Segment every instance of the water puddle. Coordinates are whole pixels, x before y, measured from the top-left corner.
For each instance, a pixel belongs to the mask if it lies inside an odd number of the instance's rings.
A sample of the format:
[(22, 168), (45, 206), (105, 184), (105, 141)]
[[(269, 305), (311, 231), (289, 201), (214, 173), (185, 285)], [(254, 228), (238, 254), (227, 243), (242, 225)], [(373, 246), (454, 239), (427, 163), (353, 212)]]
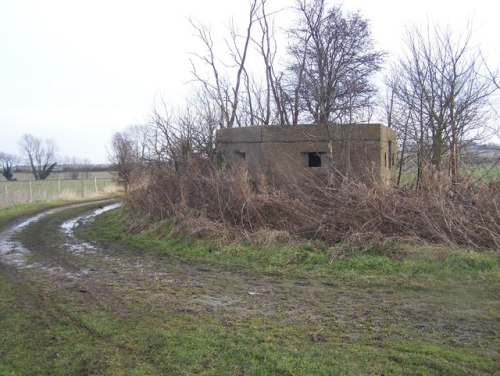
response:
[(94, 252), (98, 249), (91, 243), (82, 241), (76, 238), (74, 234), (74, 230), (79, 226), (83, 225), (93, 220), (97, 216), (106, 212), (117, 208), (121, 206), (121, 203), (116, 203), (108, 205), (95, 209), (91, 213), (73, 218), (70, 219), (61, 224), (60, 227), (68, 239), (68, 242), (64, 245), (72, 252), (77, 253), (86, 251), (89, 252)]
[(30, 225), (38, 221), (42, 218), (58, 211), (57, 209), (52, 209), (45, 212), (32, 216), (20, 223), (8, 227), (0, 232), (0, 261), (5, 264), (17, 267), (21, 269), (29, 267), (27, 263), (27, 258), (31, 252), (23, 247), (21, 243), (13, 238), (15, 234), (17, 234)]
[(95, 209), (91, 213), (74, 218), (68, 220), (61, 224), (60, 228), (61, 227), (66, 234), (72, 235), (74, 229), (78, 226), (84, 224), (88, 222), (97, 216), (106, 212), (117, 208), (121, 206), (121, 203), (116, 203), (108, 205)]
[[(21, 269), (37, 268), (42, 270), (49, 274), (54, 274), (71, 277), (88, 274), (86, 271), (72, 272), (65, 271), (61, 266), (44, 265), (39, 263), (29, 263), (28, 261), (31, 251), (23, 246), (21, 242), (15, 239), (15, 235), (19, 233), (27, 227), (43, 218), (67, 209), (68, 207), (62, 207), (48, 210), (30, 217), (19, 223), (14, 224), (5, 228), (0, 231), (0, 262)], [(61, 227), (66, 234), (75, 241), (71, 246), (77, 246), (75, 237), (74, 239), (73, 231), (75, 227), (81, 224), (86, 223), (94, 218), (98, 215), (110, 210), (120, 207), (121, 203), (113, 203), (94, 210), (89, 214), (71, 219), (64, 222)], [(77, 204), (70, 207), (70, 208), (87, 205), (89, 204)]]

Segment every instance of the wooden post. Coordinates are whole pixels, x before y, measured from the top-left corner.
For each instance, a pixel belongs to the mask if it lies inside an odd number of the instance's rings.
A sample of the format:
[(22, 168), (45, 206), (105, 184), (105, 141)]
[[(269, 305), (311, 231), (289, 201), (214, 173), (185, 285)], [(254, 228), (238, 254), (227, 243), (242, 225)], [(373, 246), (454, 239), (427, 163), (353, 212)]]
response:
[(84, 197), (84, 181), (82, 178), (81, 182), (82, 196), (83, 199)]
[(8, 186), (6, 182), (5, 187), (5, 204), (7, 207), (8, 203)]
[(94, 177), (94, 181), (95, 193), (96, 194), (98, 193), (97, 178), (98, 177)]
[(30, 179), (29, 184), (30, 199), (30, 203), (34, 202), (33, 201), (33, 193), (32, 186), (32, 182)]
[(61, 179), (58, 179), (58, 195), (60, 195), (61, 191)]

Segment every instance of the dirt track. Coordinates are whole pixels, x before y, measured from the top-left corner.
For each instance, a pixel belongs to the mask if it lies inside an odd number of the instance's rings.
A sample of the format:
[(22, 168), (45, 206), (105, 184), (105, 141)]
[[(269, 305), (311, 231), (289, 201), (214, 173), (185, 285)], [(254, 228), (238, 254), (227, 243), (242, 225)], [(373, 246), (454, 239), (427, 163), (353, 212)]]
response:
[(344, 333), (346, 339), (355, 339), (362, 335), (383, 339), (385, 335), (403, 335), (410, 328), (429, 334), (433, 341), (439, 342), (440, 338), (433, 338), (431, 333), (445, 331), (453, 334), (457, 341), (468, 341), (478, 336), (483, 337), (494, 336), (495, 328), (475, 318), (475, 314), (463, 315), (467, 310), (482, 309), (469, 306), (464, 295), (477, 293), (461, 290), (459, 294), (451, 288), (429, 291), (399, 286), (398, 294), (393, 287), (361, 286), (357, 283), (336, 283), (334, 278), (329, 280), (309, 279), (285, 279), (202, 264), (187, 263), (171, 257), (151, 255), (140, 251), (123, 253), (111, 246), (104, 247), (79, 240), (73, 233), (73, 227), (84, 223), (101, 211), (102, 203), (59, 208), (12, 224), (0, 232), (0, 258), (3, 270), (13, 278), (28, 279), (42, 285), (47, 285), (54, 294), (61, 294), (82, 307), (100, 307), (119, 316), (135, 315), (134, 306), (148, 307), (152, 311), (218, 312), (222, 320), (233, 322), (256, 316), (279, 315), (291, 323), (308, 322), (316, 327), (339, 330)]

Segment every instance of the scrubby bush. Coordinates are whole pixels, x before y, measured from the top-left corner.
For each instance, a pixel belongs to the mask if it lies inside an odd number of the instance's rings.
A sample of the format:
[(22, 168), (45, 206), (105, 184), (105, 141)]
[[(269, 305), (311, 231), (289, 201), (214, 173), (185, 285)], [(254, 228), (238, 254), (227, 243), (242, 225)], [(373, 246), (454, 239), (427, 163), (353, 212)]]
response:
[(366, 243), (394, 241), (421, 241), (482, 249), (500, 249), (500, 183), (496, 182), (485, 183), (478, 181), (453, 184), (443, 176), (430, 178), (417, 188), (410, 184), (400, 187), (385, 185), (374, 180), (369, 182), (345, 178), (331, 171), (287, 185), (276, 187), (268, 185), (263, 178), (251, 177), (244, 165), (230, 169), (220, 169), (207, 161), (195, 161), (186, 164), (180, 172), (165, 165), (158, 165), (144, 172), (145, 176), (130, 190), (129, 203), (137, 211), (165, 220), (192, 234), (233, 238), (242, 236), (248, 238), (255, 234), (266, 230), (296, 237), (321, 239), (329, 243), (343, 242)]

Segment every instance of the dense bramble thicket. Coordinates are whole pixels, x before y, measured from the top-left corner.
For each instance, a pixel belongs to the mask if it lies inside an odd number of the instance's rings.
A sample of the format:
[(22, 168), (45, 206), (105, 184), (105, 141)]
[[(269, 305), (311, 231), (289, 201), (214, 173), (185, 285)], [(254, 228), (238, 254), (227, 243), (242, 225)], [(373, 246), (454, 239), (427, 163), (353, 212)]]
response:
[(234, 169), (216, 169), (205, 163), (191, 164), (182, 174), (177, 174), (171, 169), (165, 168), (149, 171), (141, 183), (131, 187), (128, 199), (131, 206), (139, 212), (164, 219), (194, 234), (231, 237), (245, 236), (264, 230), (280, 231), (295, 237), (321, 239), (330, 243), (349, 242), (421, 241), (484, 249), (500, 249), (500, 185), (499, 181), (491, 182), (473, 181), (453, 184), (443, 176), (429, 177), (425, 184), (421, 184), (418, 190), (411, 184), (404, 186), (387, 186), (374, 180), (369, 183), (346, 178), (330, 172), (281, 187), (267, 185), (264, 178), (252, 179), (244, 166)]

